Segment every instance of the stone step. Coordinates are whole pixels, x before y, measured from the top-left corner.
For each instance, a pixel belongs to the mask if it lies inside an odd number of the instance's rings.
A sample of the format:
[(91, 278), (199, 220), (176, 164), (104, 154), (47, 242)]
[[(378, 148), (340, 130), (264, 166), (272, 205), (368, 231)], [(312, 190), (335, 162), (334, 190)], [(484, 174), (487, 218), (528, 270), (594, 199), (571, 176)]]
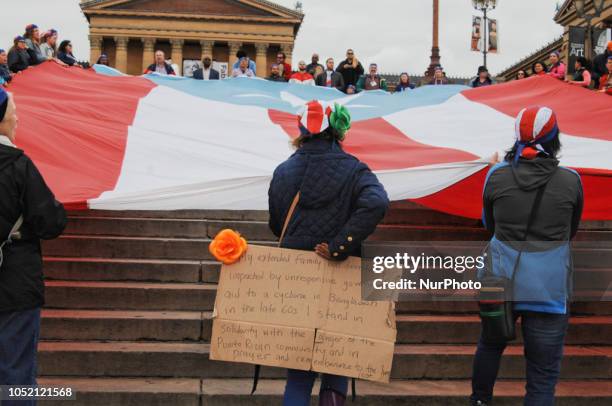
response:
[[(108, 310), (62, 310), (44, 309), (42, 317), (41, 338), (48, 340), (89, 340), (134, 341), (144, 340), (153, 341), (195, 341), (210, 342), (212, 327), (212, 312), (179, 312)], [(397, 344), (473, 344), (477, 342), (480, 331), (480, 319), (474, 315), (407, 315), (401, 314), (397, 316)], [(571, 317), (566, 344), (585, 345), (612, 345), (612, 316)]]
[[(194, 343), (144, 342), (40, 341), (39, 346), (39, 375), (130, 377), (217, 378), (247, 378), (251, 376), (254, 368), (250, 365), (229, 363), (209, 360), (209, 344)], [(394, 379), (469, 379), (475, 350), (474, 345), (396, 345), (392, 374)], [(565, 346), (562, 373), (562, 379), (612, 379), (612, 347)], [(523, 349), (519, 346), (509, 346), (505, 351), (499, 375), (500, 379), (521, 379), (524, 375)], [(262, 368), (262, 378), (278, 378), (284, 376), (285, 371), (279, 368)]]
[[(221, 264), (213, 260), (201, 261), (157, 260), (141, 259), (58, 257), (44, 257), (44, 272), (47, 280), (109, 281), (131, 281), (211, 283), (218, 283)], [(612, 269), (598, 268), (577, 268), (575, 272), (575, 289), (596, 289), (610, 285), (612, 281)]]
[(160, 218), (93, 217), (89, 216), (81, 217), (70, 216), (64, 235), (92, 235), (138, 237), (161, 237), (184, 238), (214, 238), (219, 231), (226, 228), (234, 229), (249, 240), (268, 240), (273, 241), (277, 239), (270, 230), (267, 221), (212, 220)]
[[(482, 227), (482, 223), (480, 219), (472, 219), (456, 216), (433, 210), (410, 201), (398, 201), (392, 202), (386, 216), (383, 220), (382, 224), (398, 224), (421, 225), (446, 225), (459, 226)], [(584, 230), (612, 230), (612, 221), (581, 221), (580, 228)]]
[(213, 307), (216, 293), (216, 285), (210, 284), (176, 283), (112, 282), (51, 281), (47, 281), (45, 292), (47, 308), (64, 309), (110, 309), (178, 311), (211, 311)]
[(191, 261), (168, 260), (98, 258), (61, 257), (44, 257), (43, 267), (46, 280), (106, 281), (144, 281), (197, 283), (202, 281), (202, 274), (211, 272), (209, 268), (214, 269), (215, 279), (218, 280), (218, 273), (220, 269), (219, 263), (212, 261), (201, 261), (197, 260)]
[[(87, 210), (83, 211), (72, 211), (68, 214), (73, 217), (99, 217), (122, 218), (183, 219), (196, 220), (223, 220), (256, 221), (267, 222), (269, 217), (267, 210), (189, 210), (167, 211), (120, 211)], [(455, 216), (429, 209), (409, 201), (393, 202), (383, 222), (385, 224), (440, 225), (453, 225), (478, 227), (482, 224), (479, 219), (471, 219)], [(612, 230), (612, 221), (584, 221), (580, 224), (582, 229), (605, 230)]]
[[(216, 285), (204, 283), (168, 283), (97, 281), (46, 281), (46, 307), (54, 309), (101, 310), (115, 309), (136, 310), (187, 311), (212, 311), (216, 294)], [(477, 304), (473, 301), (423, 301), (400, 301), (397, 306), (398, 313), (422, 314), (459, 313), (473, 313), (477, 311)], [(612, 315), (612, 301), (603, 301), (599, 302), (576, 302), (571, 305), (572, 312), (576, 314), (595, 315)]]
[[(206, 220), (195, 219), (107, 217), (77, 216), (71, 216), (64, 235), (85, 235), (139, 237), (203, 238), (214, 238), (219, 231), (225, 228), (237, 230), (248, 240), (274, 241), (278, 240), (269, 229), (267, 221)], [(479, 225), (431, 224), (420, 224), (381, 224), (371, 238), (375, 240), (404, 241), (487, 241), (491, 234)], [(612, 240), (612, 232), (599, 230), (581, 230), (576, 237), (576, 241), (607, 241)]]
[[(450, 225), (446, 224), (442, 225), (414, 225), (382, 224), (377, 227), (375, 232), (370, 238), (371, 240), (384, 241), (487, 241), (491, 239), (491, 234), (481, 226)], [(574, 240), (583, 242), (598, 241), (612, 241), (612, 231), (606, 230), (579, 230)]]
[[(396, 310), (398, 314), (432, 314), (436, 315), (445, 314), (474, 314), (478, 312), (478, 304), (474, 301), (401, 301), (396, 304)], [(571, 313), (574, 315), (612, 315), (612, 301), (600, 301), (591, 302), (577, 301), (570, 304)]]
[[(197, 406), (201, 405), (214, 406), (281, 406), (285, 382), (283, 379), (272, 380), (266, 379), (259, 380), (258, 389), (254, 395), (250, 395), (252, 379), (210, 379), (136, 378), (97, 378), (41, 377), (38, 383), (44, 386), (61, 387), (71, 387), (77, 392), (77, 399), (68, 403), (72, 406)], [(384, 384), (361, 381), (357, 382), (357, 399), (352, 404), (359, 406), (401, 406), (410, 405), (433, 406), (464, 406), (471, 392), (471, 384), (469, 380), (447, 381), (421, 380), (393, 380), (388, 384)], [(612, 401), (612, 385), (606, 381), (572, 381), (559, 381), (556, 390), (556, 406), (608, 406)], [(514, 406), (522, 405), (522, 397), (524, 393), (524, 382), (499, 380), (495, 387), (495, 405)], [(317, 405), (319, 386), (318, 382), (313, 389), (312, 405)], [(66, 404), (59, 401), (46, 401), (41, 404), (56, 406)]]
[(138, 311), (116, 310), (66, 310), (44, 309), (42, 313), (41, 338), (47, 340), (98, 340), (121, 341), (138, 341), (142, 340), (155, 341), (210, 341), (212, 324), (212, 313), (208, 312), (187, 311)]
[(202, 397), (202, 381), (198, 379), (145, 377), (141, 378), (102, 378), (80, 377), (42, 377), (37, 380), (39, 385), (46, 387), (71, 388), (76, 392), (76, 400), (51, 400), (39, 401), (39, 404), (53, 406), (181, 406), (201, 406)]
[[(138, 258), (159, 259), (196, 260), (209, 260), (213, 259), (207, 248), (211, 239), (183, 238), (122, 237), (108, 236), (73, 236), (67, 235), (54, 240), (44, 242), (43, 251), (46, 256), (72, 257), (85, 257), (120, 258), (134, 259)], [(612, 248), (609, 243), (601, 242), (592, 246), (588, 243), (582, 243), (573, 249), (575, 267), (604, 268), (609, 268), (612, 263)], [(458, 241), (444, 247), (444, 255), (455, 255), (459, 256), (472, 255), (477, 256), (481, 254), (481, 249), (473, 245), (468, 245)], [(431, 252), (431, 245), (417, 241), (402, 243), (403, 249), (413, 252)], [(254, 245), (276, 246), (276, 242), (268, 241), (249, 241)]]
[(220, 263), (210, 260), (199, 261), (161, 260), (139, 259), (62, 257), (44, 257), (44, 269), (45, 277), (49, 280), (105, 281), (149, 281), (160, 282), (215, 283), (219, 281)]
[[(475, 315), (415, 315), (397, 314), (397, 343), (404, 344), (472, 344), (477, 342), (480, 334), (480, 318)], [(578, 316), (571, 318), (565, 343), (573, 345), (612, 345), (612, 316)], [(517, 325), (518, 338), (516, 342), (521, 342), (520, 321)]]
[[(87, 257), (120, 258), (132, 259), (136, 258), (190, 260), (209, 260), (213, 259), (207, 248), (211, 239), (180, 238), (123, 237), (95, 236), (74, 236), (66, 235), (54, 240), (44, 242), (43, 251), (45, 256), (56, 256), (65, 257), (70, 256)], [(276, 243), (267, 241), (250, 241), (250, 243), (258, 245), (276, 245)]]
[(151, 211), (123, 210), (119, 211), (109, 210), (73, 210), (68, 212), (69, 217), (97, 217), (120, 218), (135, 218), (158, 219), (177, 219), (200, 220), (225, 220), (248, 221), (268, 221), (269, 215), (267, 210), (185, 210), (163, 211)]

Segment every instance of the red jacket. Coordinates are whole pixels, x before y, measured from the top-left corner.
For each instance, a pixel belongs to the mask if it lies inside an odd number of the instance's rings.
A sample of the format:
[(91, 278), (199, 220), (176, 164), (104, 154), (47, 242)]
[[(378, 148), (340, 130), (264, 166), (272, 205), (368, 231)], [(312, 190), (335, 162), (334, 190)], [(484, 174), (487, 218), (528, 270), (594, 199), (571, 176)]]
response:
[(297, 72), (293, 74), (292, 74), (289, 81), (291, 83), (297, 83), (311, 85), (315, 85), (315, 81), (313, 76), (307, 72)]
[(600, 83), (599, 88), (599, 90), (606, 90), (605, 93), (609, 95), (612, 95), (612, 87), (607, 87), (608, 81), (610, 76), (610, 72), (606, 74), (602, 75), (599, 82)]
[(283, 77), (288, 81), (289, 81), (292, 75), (292, 70), (291, 65), (287, 63), (283, 63)]

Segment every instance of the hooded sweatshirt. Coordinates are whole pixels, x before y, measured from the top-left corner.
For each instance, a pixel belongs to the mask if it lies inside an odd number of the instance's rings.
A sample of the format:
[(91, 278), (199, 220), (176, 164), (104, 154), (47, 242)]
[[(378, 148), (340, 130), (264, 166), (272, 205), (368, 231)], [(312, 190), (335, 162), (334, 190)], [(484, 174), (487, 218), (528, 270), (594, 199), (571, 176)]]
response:
[[(560, 166), (556, 159), (538, 157), (532, 160), (520, 158), (516, 167), (506, 162), (497, 165), (490, 170), (486, 181), (483, 196), (483, 222), (488, 230), (495, 234), (491, 243), (500, 252), (510, 252), (508, 262), (504, 264), (504, 258), (500, 258), (498, 263), (505, 268), (502, 272), (510, 277), (517, 253), (505, 243), (517, 241), (523, 241), (528, 220), (537, 191), (542, 186), (548, 182), (544, 195), (526, 241), (535, 242), (546, 242), (541, 253), (523, 252), (516, 278), (517, 284), (545, 289), (551, 286), (550, 300), (534, 303), (520, 302), (515, 305), (516, 309), (562, 314), (566, 312), (566, 300), (559, 295), (569, 296), (568, 279), (572, 270), (569, 249), (569, 242), (576, 234), (580, 221), (583, 205), (583, 192), (580, 177), (575, 171)], [(548, 254), (554, 259), (554, 263), (550, 262), (550, 258), (546, 259)]]
[(44, 302), (44, 290), (40, 239), (49, 239), (57, 237), (64, 230), (66, 223), (66, 216), (63, 206), (57, 202), (34, 164), (23, 152), (12, 145), (7, 137), (0, 135), (0, 242), (4, 242), (20, 216), (23, 216), (24, 222), (20, 229), (21, 238), (9, 242), (2, 248), (3, 260), (0, 270), (0, 312), (27, 310), (42, 306)]

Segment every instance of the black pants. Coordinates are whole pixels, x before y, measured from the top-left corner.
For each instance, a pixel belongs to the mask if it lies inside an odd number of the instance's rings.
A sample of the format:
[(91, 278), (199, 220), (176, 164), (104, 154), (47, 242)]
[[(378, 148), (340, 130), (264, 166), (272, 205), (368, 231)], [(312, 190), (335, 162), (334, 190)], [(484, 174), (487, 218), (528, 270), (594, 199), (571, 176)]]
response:
[[(37, 348), (40, 326), (40, 308), (14, 312), (0, 312), (0, 385), (36, 385), (37, 367)], [(34, 406), (36, 401), (16, 401), (2, 400), (2, 406)]]
[[(520, 313), (526, 363), (526, 395), (524, 401), (524, 406), (549, 406), (554, 405), (555, 388), (560, 374), (563, 346), (568, 324), (569, 316), (565, 315), (531, 312)], [(485, 343), (481, 336), (474, 361), (472, 383), (472, 394), (471, 399), (473, 404), (479, 401), (489, 404), (493, 397), (493, 390), (499, 368), (502, 354), (507, 344)]]

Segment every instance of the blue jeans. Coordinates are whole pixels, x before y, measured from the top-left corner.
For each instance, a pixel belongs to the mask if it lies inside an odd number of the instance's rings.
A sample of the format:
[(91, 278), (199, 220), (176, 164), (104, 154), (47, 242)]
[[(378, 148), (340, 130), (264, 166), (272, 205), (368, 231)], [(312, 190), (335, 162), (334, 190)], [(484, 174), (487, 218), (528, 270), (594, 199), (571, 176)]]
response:
[[(522, 331), (526, 361), (526, 395), (524, 399), (524, 406), (554, 406), (554, 399), (555, 389), (560, 373), (564, 339), (566, 334), (569, 319), (568, 315), (553, 314), (532, 312), (520, 312)], [(493, 396), (493, 389), (497, 376), (502, 354), (507, 344), (486, 343), (481, 336), (474, 361), (472, 383), (472, 393), (471, 400), (474, 404), (478, 401), (490, 403)]]
[[(40, 308), (30, 310), (11, 312), (0, 312), (0, 385), (36, 385), (37, 367), (37, 346), (40, 328)], [(5, 400), (1, 402), (2, 406), (34, 406), (37, 401), (11, 401)]]
[[(284, 396), (283, 406), (309, 406), (315, 379), (319, 374), (315, 372), (289, 369), (287, 375), (287, 379)], [(321, 374), (321, 387), (320, 391), (330, 389), (346, 396), (348, 389), (348, 378), (329, 374)]]

